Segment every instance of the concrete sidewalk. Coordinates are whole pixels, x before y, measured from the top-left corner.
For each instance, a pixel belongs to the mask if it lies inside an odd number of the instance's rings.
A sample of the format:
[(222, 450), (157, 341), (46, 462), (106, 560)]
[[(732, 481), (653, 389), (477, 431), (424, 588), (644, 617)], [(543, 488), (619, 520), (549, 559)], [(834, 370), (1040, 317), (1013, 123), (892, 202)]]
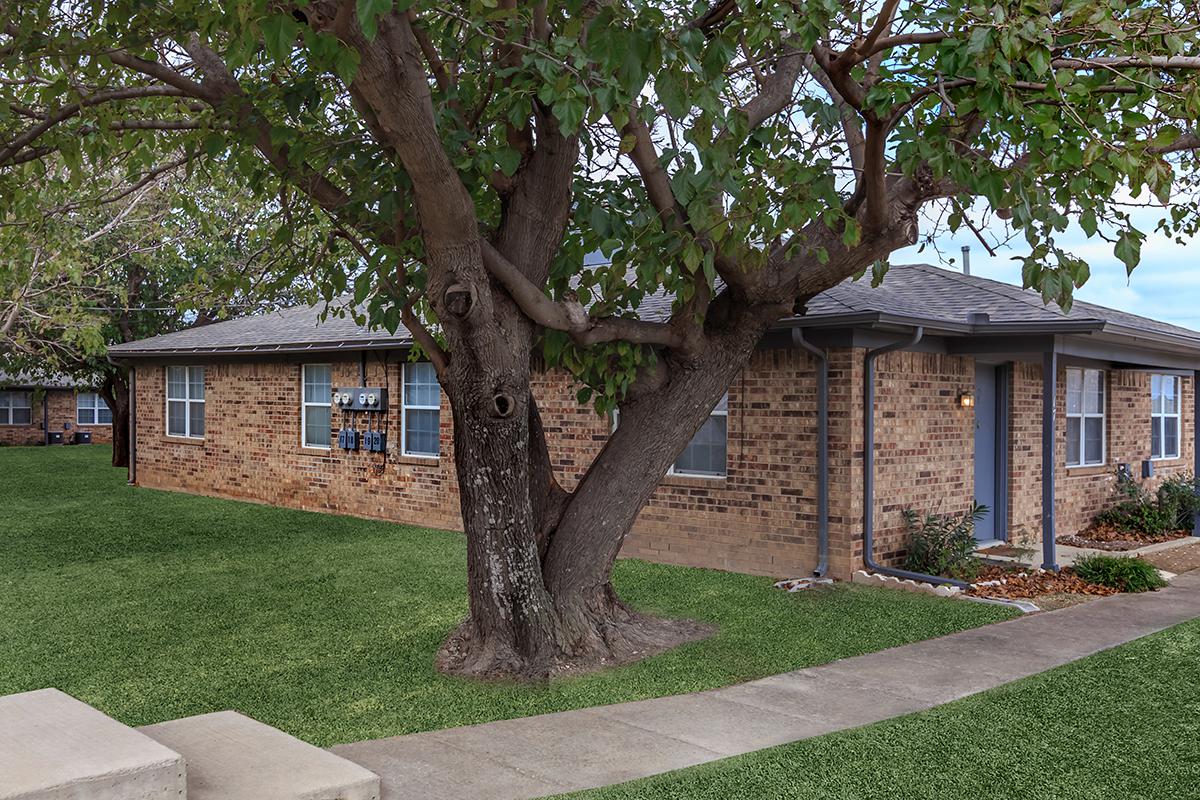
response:
[(1113, 596), (1059, 611), (1044, 613), (713, 691), (621, 704), (337, 746), (332, 751), (382, 776), (382, 800), (407, 798), (517, 800), (614, 784), (920, 711), (1065, 664), (1200, 616), (1200, 571), (1178, 577), (1169, 588), (1150, 594)]

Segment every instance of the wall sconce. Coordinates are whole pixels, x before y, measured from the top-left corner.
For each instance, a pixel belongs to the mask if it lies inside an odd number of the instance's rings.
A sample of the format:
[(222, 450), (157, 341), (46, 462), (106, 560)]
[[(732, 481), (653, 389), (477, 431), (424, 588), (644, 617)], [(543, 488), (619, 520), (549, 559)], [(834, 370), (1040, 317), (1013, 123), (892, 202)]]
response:
[(962, 391), (958, 397), (958, 403), (961, 408), (973, 408), (975, 405), (975, 396), (973, 392), (969, 391)]

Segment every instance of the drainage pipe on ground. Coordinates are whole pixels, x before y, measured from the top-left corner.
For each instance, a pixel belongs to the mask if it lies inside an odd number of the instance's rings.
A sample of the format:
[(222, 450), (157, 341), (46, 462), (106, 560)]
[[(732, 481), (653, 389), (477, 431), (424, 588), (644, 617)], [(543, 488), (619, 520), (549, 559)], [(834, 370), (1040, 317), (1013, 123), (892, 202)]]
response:
[(904, 340), (867, 351), (864, 360), (864, 398), (863, 402), (864, 444), (863, 467), (863, 559), (865, 567), (874, 572), (899, 578), (936, 584), (947, 584), (966, 589), (970, 584), (954, 579), (884, 566), (874, 560), (874, 457), (875, 435), (875, 392), (874, 365), (877, 358), (887, 353), (911, 347), (920, 342), (923, 336), (923, 327), (916, 327), (910, 337)]
[(807, 351), (815, 357), (817, 368), (817, 496), (818, 538), (818, 563), (813, 572), (814, 577), (824, 577), (828, 571), (829, 533), (829, 487), (828, 410), (829, 391), (828, 382), (828, 361), (827, 352), (807, 341), (802, 328), (793, 328), (791, 332), (793, 344)]

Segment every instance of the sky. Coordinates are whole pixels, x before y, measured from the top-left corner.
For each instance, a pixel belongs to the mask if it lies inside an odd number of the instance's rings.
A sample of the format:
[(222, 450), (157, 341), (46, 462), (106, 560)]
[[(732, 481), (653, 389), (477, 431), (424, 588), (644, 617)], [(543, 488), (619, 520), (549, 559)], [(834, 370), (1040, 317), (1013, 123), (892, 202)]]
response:
[[(1164, 216), (1162, 209), (1139, 209), (1132, 212), (1135, 227), (1147, 234), (1140, 264), (1128, 278), (1124, 265), (1113, 256), (1111, 244), (1099, 238), (1090, 239), (1076, 224), (1056, 239), (1060, 245), (1091, 264), (1091, 279), (1074, 295), (1078, 299), (1194, 329), (1200, 328), (1200, 237), (1183, 246), (1162, 234), (1154, 233), (1155, 224)], [(1021, 286), (1020, 262), (1012, 259), (1030, 252), (1023, 238), (1018, 238), (1008, 247), (997, 248), (995, 257), (990, 256), (975, 236), (964, 227), (956, 235), (940, 237), (922, 252), (914, 247), (895, 252), (889, 260), (893, 264), (928, 263), (961, 271), (961, 246), (970, 245), (971, 274)], [(994, 230), (984, 232), (990, 242), (1001, 228), (993, 225)], [(955, 260), (951, 266), (944, 262), (951, 258)]]

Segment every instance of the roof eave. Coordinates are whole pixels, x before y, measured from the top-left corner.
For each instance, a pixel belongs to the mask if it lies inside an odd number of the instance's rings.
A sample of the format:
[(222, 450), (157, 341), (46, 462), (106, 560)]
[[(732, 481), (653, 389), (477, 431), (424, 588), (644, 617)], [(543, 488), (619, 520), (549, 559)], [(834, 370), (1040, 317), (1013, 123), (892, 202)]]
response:
[(352, 352), (367, 350), (405, 349), (412, 346), (412, 339), (375, 339), (373, 340), (348, 340), (300, 344), (278, 344), (140, 349), (122, 349), (109, 351), (110, 359), (117, 361), (172, 356), (209, 355), (285, 354)]

